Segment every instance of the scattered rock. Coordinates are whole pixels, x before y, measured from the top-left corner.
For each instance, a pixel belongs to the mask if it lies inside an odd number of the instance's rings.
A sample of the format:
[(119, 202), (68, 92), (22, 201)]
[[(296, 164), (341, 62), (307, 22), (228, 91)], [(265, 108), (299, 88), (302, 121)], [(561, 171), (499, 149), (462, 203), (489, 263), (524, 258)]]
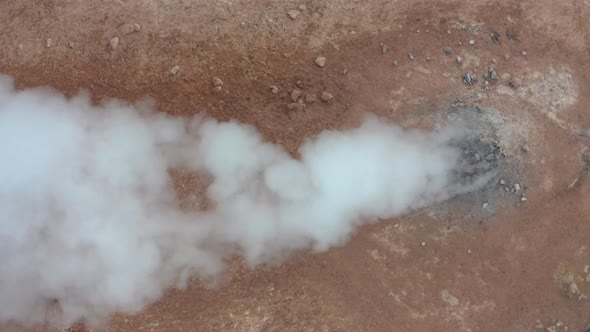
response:
[(501, 185), (505, 185), (506, 183), (504, 179), (500, 179), (499, 184)]
[(46, 41), (46, 47), (49, 48), (52, 46), (52, 39), (50, 38), (49, 37)]
[(496, 71), (492, 68), (490, 67), (488, 70), (489, 76), (490, 74), (490, 79), (496, 81), (494, 80), (498, 80), (498, 77)]
[(426, 60), (427, 61), (431, 61), (431, 57), (427, 57)]
[(477, 82), (477, 79), (475, 74), (465, 73), (463, 77), (464, 80), (463, 80), (466, 85), (471, 85)]
[(135, 32), (139, 32), (141, 30), (141, 26), (140, 25), (136, 23), (132, 24), (130, 23), (126, 23), (119, 27), (119, 31), (123, 36), (128, 35)]
[(244, 29), (246, 27), (246, 23), (243, 21), (241, 22), (240, 23), (240, 28)]
[(442, 290), (440, 294), (443, 301), (452, 306), (457, 306), (459, 303), (459, 299), (454, 296), (450, 294), (447, 290)]
[(117, 48), (119, 44), (120, 40), (119, 37), (113, 37), (110, 41), (109, 43), (111, 47), (113, 50)]
[(495, 60), (494, 58), (490, 61), (494, 64), (497, 64), (496, 58)]
[(315, 59), (315, 64), (320, 67), (322, 68), (324, 67), (326, 62), (326, 58), (321, 56)]
[(398, 65), (398, 61), (396, 60), (394, 60), (393, 63), (394, 66), (397, 66)]
[(212, 89), (212, 90), (214, 93), (218, 93), (222, 91), (222, 86), (217, 86)]
[(423, 241), (419, 244), (423, 247), (426, 246), (426, 242)]
[(488, 207), (489, 203), (487, 202), (485, 202), (482, 204), (482, 208), (485, 209)]
[(303, 81), (299, 80), (295, 83), (296, 86), (302, 89), (304, 88), (304, 84)]
[(475, 44), (475, 40), (469, 40), (469, 42), (468, 42), (470, 46), (474, 46)]
[(517, 89), (519, 86), (518, 82), (515, 80), (511, 80), (508, 82), (510, 87), (514, 89)]
[(306, 94), (305, 98), (305, 102), (308, 103), (313, 103), (317, 101), (317, 96), (314, 94)]
[(271, 91), (273, 94), (277, 94), (279, 90), (276, 86), (275, 86), (274, 85), (270, 87)]
[(304, 4), (302, 4), (298, 6), (298, 9), (301, 11), (305, 12), (307, 9), (306, 5)]
[(495, 31), (490, 34), (490, 36), (491, 38), (494, 43), (498, 43), (500, 42), (499, 38), (500, 39), (501, 34), (498, 32)]
[(409, 52), (408, 55), (409, 60), (413, 60), (414, 58), (414, 57), (413, 53)]
[(513, 185), (513, 187), (516, 192), (520, 191), (521, 187), (520, 188), (520, 184), (516, 183)]
[(381, 48), (382, 54), (385, 54), (388, 50), (388, 46), (382, 43), (381, 44)]
[(510, 54), (509, 53), (505, 53), (504, 56), (504, 60), (507, 60), (505, 61), (509, 60), (510, 56)]
[(467, 252), (469, 254), (473, 253), (472, 252), (471, 249), (468, 249)]
[(463, 60), (462, 57), (458, 56), (457, 55), (456, 61), (458, 64), (462, 64)]
[(322, 101), (327, 102), (329, 102), (333, 100), (334, 96), (331, 94), (327, 92), (322, 92), (321, 97)]
[(290, 111), (301, 111), (302, 109), (301, 105), (297, 103), (291, 103), (287, 104), (287, 110)]
[(218, 86), (222, 86), (224, 84), (222, 80), (220, 78), (216, 77), (215, 76), (212, 80), (212, 85), (216, 87)]
[(452, 53), (452, 48), (448, 47), (444, 47), (446, 48), (443, 48), (444, 53), (448, 54), (446, 55), (451, 55)]
[(175, 75), (180, 71), (180, 67), (179, 65), (175, 65), (175, 66), (171, 68), (169, 72), (171, 75)]
[(527, 52), (525, 51), (521, 51), (521, 55), (523, 56), (527, 56)]
[(287, 12), (287, 15), (293, 20), (295, 20), (298, 15), (299, 17), (299, 11), (295, 10), (291, 10)]
[(68, 42), (68, 46), (70, 49), (74, 49), (76, 46), (74, 42), (70, 41)]
[(526, 144), (525, 144), (521, 146), (521, 150), (524, 152), (529, 152), (529, 146)]
[(303, 92), (300, 90), (294, 89), (290, 95), (290, 99), (294, 102), (296, 102), (302, 94)]

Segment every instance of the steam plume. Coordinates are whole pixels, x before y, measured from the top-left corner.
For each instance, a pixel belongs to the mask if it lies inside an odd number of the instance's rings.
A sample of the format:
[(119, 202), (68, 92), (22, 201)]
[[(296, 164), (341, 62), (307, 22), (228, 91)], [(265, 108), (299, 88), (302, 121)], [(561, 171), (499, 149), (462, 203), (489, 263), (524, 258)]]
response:
[[(190, 120), (174, 118), (153, 111), (150, 107), (132, 106), (114, 100), (96, 107), (83, 95), (68, 99), (54, 92), (42, 89), (15, 91), (10, 77), (0, 78), (0, 227), (0, 321), (35, 323), (42, 320), (47, 301), (58, 299), (67, 325), (81, 318), (98, 319), (118, 311), (133, 312), (162, 295), (166, 288), (184, 283), (189, 277), (208, 278), (223, 272), (223, 259), (229, 255), (241, 255), (251, 265), (274, 261), (295, 250), (310, 248), (319, 251), (344, 243), (358, 224), (397, 215), (447, 198), (460, 190), (453, 179), (460, 153), (449, 143), (456, 137), (450, 129), (438, 132), (406, 131), (370, 117), (360, 128), (346, 131), (326, 131), (301, 146), (299, 159), (294, 159), (280, 147), (266, 142), (253, 127), (235, 122), (224, 123), (202, 116)], [(207, 191), (210, 208), (199, 213), (181, 209), (169, 175), (174, 168), (211, 176), (213, 180)]]

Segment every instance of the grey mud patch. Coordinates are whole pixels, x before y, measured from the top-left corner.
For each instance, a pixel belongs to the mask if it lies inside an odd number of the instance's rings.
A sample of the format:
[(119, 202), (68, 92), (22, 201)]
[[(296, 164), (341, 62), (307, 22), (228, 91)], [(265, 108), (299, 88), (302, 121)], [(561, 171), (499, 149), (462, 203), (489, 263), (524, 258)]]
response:
[[(459, 128), (463, 133), (461, 139), (454, 143), (462, 152), (460, 166), (455, 175), (455, 182), (465, 186), (476, 184), (475, 188), (471, 188), (466, 192), (430, 208), (429, 215), (436, 219), (450, 219), (454, 222), (485, 222), (495, 215), (497, 211), (512, 207), (518, 207), (526, 203), (522, 198), (526, 193), (526, 185), (521, 184), (524, 174), (521, 149), (522, 142), (526, 142), (527, 134), (521, 127), (511, 126), (513, 122), (494, 110), (475, 106), (454, 108), (447, 112), (446, 117), (442, 117), (437, 123), (437, 127), (452, 126)], [(513, 184), (518, 184), (519, 190), (514, 191)]]

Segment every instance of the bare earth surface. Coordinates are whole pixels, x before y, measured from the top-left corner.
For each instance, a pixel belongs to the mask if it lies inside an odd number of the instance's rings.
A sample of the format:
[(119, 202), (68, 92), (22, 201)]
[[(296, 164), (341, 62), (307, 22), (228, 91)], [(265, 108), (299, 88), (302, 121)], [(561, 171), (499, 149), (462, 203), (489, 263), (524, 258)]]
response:
[[(590, 322), (590, 276), (587, 267), (590, 263), (590, 181), (583, 176), (582, 154), (588, 150), (590, 138), (576, 135), (578, 129), (590, 129), (590, 0), (466, 1), (281, 1), (105, 0), (101, 1), (51, 0), (0, 0), (0, 72), (14, 76), (20, 88), (46, 85), (70, 95), (86, 88), (98, 101), (109, 96), (132, 101), (153, 96), (160, 111), (180, 116), (203, 112), (222, 120), (236, 119), (256, 126), (268, 139), (295, 153), (305, 139), (323, 130), (354, 127), (367, 111), (407, 127), (432, 127), (457, 107), (479, 106), (494, 122), (511, 166), (502, 171), (508, 189), (518, 182), (523, 189), (513, 194), (494, 182), (484, 191), (400, 218), (361, 227), (348, 243), (323, 253), (301, 253), (281, 265), (248, 269), (236, 257), (225, 280), (212, 288), (194, 280), (186, 290), (171, 289), (164, 298), (134, 315), (115, 315), (107, 326), (93, 327), (100, 331), (528, 331), (544, 331), (537, 321), (550, 331), (583, 331)], [(174, 180), (185, 208), (198, 208), (203, 182), (177, 171)], [(303, 109), (286, 111), (293, 88), (319, 97), (325, 91), (335, 96), (332, 102), (300, 103)], [(142, 29), (123, 36), (120, 26), (138, 23)], [(492, 66), (499, 77), (485, 85), (483, 74)], [(463, 80), (464, 73), (477, 73), (478, 82), (468, 86)], [(220, 92), (213, 92), (212, 78), (219, 77), (224, 83)], [(320, 55), (327, 59), (322, 69), (313, 62)], [(49, 318), (61, 330), (57, 313)], [(109, 44), (113, 37), (120, 38), (116, 49)], [(286, 14), (293, 9), (299, 13), (293, 20)], [(21, 330), (7, 325), (3, 330)], [(450, 56), (442, 49), (452, 47)]]

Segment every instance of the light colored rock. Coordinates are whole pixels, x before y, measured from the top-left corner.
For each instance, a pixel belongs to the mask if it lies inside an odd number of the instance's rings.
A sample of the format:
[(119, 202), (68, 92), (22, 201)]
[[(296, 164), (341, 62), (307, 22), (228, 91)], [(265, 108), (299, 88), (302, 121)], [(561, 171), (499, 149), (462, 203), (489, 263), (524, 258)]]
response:
[(52, 39), (50, 38), (49, 37), (46, 41), (46, 47), (49, 48), (52, 46)]
[(291, 94), (290, 97), (290, 99), (294, 102), (296, 102), (302, 94), (302, 91), (297, 89), (294, 89)]
[(139, 32), (141, 30), (141, 26), (139, 24), (135, 23), (127, 23), (122, 25), (121, 25), (118, 30), (123, 36), (128, 35), (135, 32)]
[(302, 109), (300, 104), (296, 103), (291, 103), (287, 104), (287, 110), (290, 111), (301, 111)]
[(322, 92), (321, 97), (322, 101), (327, 102), (329, 102), (333, 100), (334, 96), (331, 94), (327, 92)]
[(113, 50), (117, 48), (120, 42), (120, 41), (119, 37), (113, 37), (110, 41), (109, 43), (111, 47)]
[(171, 68), (169, 72), (171, 73), (169, 74), (175, 75), (179, 72), (181, 68), (180, 67), (179, 65), (175, 65), (175, 66)]
[(313, 103), (317, 101), (317, 96), (314, 94), (306, 94), (305, 98), (305, 102), (308, 103)]
[(270, 87), (271, 91), (273, 94), (277, 94), (279, 90), (276, 86), (275, 86), (274, 85)]
[(220, 78), (216, 77), (215, 76), (212, 80), (212, 85), (216, 87), (218, 86), (222, 86), (224, 84), (222, 80)]
[(296, 19), (296, 17), (300, 15), (299, 11), (295, 10), (291, 10), (287, 12), (287, 14), (292, 20)]
[(322, 56), (315, 58), (315, 64), (320, 67), (323, 68), (325, 66), (326, 62), (326, 58)]
[(212, 92), (217, 93), (221, 92), (222, 90), (222, 86), (215, 86), (212, 90)]

